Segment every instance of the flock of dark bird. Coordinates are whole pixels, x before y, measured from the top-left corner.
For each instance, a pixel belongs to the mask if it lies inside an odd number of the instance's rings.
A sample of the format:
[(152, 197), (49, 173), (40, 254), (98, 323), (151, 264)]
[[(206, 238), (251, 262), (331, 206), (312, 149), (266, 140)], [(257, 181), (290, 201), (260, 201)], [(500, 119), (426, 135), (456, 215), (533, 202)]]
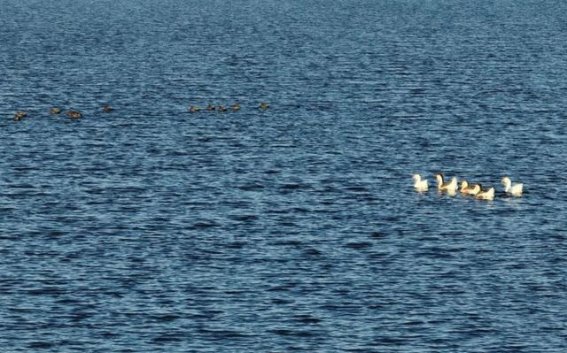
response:
[[(223, 105), (212, 105), (210, 104), (203, 108), (193, 105), (189, 106), (188, 111), (192, 113), (196, 113), (202, 111), (209, 111), (209, 112), (213, 111), (224, 112), (231, 111), (235, 112), (240, 111), (241, 107), (239, 103), (234, 103), (228, 107)], [(269, 104), (265, 102), (261, 102), (258, 108), (261, 110), (266, 110), (269, 108)]]
[[(240, 111), (241, 107), (239, 103), (235, 103), (227, 107), (228, 106), (223, 105), (214, 105), (210, 104), (203, 108), (195, 105), (190, 105), (187, 110), (191, 113), (197, 113), (203, 111), (214, 112), (212, 111), (225, 112), (230, 111), (235, 112)], [(70, 109), (65, 112), (66, 116), (73, 120), (81, 119), (84, 115), (78, 110)], [(27, 117), (28, 113), (25, 111), (16, 111), (13, 116), (13, 120), (19, 121)], [(52, 115), (59, 115), (64, 111), (59, 107), (52, 107), (49, 112)], [(114, 109), (110, 105), (106, 104), (102, 106), (102, 111), (105, 113), (111, 113)], [(257, 108), (264, 111), (270, 107), (268, 103), (265, 102), (261, 102)]]

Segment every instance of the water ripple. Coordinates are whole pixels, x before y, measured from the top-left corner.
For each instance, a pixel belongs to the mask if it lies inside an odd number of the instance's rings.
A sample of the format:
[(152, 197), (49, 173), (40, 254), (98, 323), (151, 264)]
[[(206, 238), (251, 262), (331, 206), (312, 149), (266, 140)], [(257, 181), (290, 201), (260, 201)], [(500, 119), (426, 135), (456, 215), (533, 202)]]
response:
[[(341, 351), (348, 352), (520, 352), (565, 352), (566, 335), (561, 313), (566, 310), (566, 223), (561, 215), (567, 204), (565, 145), (566, 35), (563, 3), (523, 1), (481, 2), (361, 1), (249, 2), (162, 1), (116, 2), (6, 0), (1, 13), (0, 99), (0, 345), (14, 352), (289, 352)], [(421, 173), (430, 179), (437, 171), (498, 187), (497, 198), (491, 202), (436, 193), (414, 193), (410, 174)], [(500, 179), (505, 174), (526, 184), (526, 194), (520, 199), (502, 197)], [(241, 111), (189, 113), (188, 106), (229, 105), (239, 102)], [(81, 110), (85, 117), (75, 121), (48, 113), (52, 106)], [(12, 120), (19, 109), (29, 113), (22, 121)], [(103, 113), (103, 104), (113, 105), (114, 112)], [(269, 110), (258, 109), (260, 102), (270, 102)]]

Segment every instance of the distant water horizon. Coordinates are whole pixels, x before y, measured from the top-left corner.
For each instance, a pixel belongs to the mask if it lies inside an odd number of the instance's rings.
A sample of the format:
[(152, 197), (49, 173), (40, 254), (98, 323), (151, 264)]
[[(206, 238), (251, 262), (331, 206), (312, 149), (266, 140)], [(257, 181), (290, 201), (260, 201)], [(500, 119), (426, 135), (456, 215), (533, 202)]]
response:
[[(563, 215), (567, 206), (567, 145), (567, 6), (564, 2), (536, 0), (505, 1), (417, 0), (355, 1), (286, 0), (186, 1), (69, 1), (3, 0), (0, 17), (0, 345), (7, 352), (562, 352), (567, 351), (567, 222)], [(497, 189), (493, 202), (436, 192), (433, 176), (439, 172)], [(521, 198), (506, 197), (500, 180), (505, 175), (526, 186)], [(411, 176), (416, 172), (430, 180), (429, 192), (415, 192)], [(239, 111), (206, 111), (207, 104), (228, 107), (239, 102)], [(72, 108), (81, 112), (83, 118), (72, 120), (64, 113)], [(18, 110), (28, 112), (19, 122), (12, 119)], [(62, 114), (49, 114), (52, 107), (62, 108)], [(203, 108), (191, 114), (190, 105)]]

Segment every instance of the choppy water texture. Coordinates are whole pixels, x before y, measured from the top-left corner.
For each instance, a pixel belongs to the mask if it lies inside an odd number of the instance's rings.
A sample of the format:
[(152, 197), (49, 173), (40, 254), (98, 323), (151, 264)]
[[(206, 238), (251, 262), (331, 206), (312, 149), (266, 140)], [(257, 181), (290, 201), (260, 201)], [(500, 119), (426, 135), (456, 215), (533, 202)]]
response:
[[(5, 352), (567, 352), (567, 186), (567, 113), (567, 7), (563, 1), (423, 1), (419, 0), (379, 1), (255, 0), (213, 1), (69, 1), (2, 0), (0, 7), (0, 344)], [(493, 202), (412, 191), (411, 173), (419, 172), (431, 179), (436, 171), (498, 187), (503, 174), (525, 183), (526, 195), (519, 199), (496, 198)], [(188, 105), (241, 103), (240, 112), (187, 112)], [(85, 117), (78, 121), (48, 114), (51, 106), (81, 110)], [(11, 119), (16, 110), (26, 110), (29, 116), (17, 123)], [(99, 108), (109, 102), (116, 110), (105, 115)], [(263, 100), (272, 105), (265, 112), (256, 108)]]

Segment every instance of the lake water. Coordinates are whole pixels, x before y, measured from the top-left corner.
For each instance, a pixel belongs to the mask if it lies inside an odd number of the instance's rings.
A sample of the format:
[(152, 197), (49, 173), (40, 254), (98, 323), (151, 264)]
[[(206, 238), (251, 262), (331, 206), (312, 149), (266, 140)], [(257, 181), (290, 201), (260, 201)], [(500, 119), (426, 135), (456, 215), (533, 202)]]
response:
[[(367, 0), (95, 1), (0, 0), (0, 345), (2, 352), (567, 352), (567, 89), (567, 4), (562, 1)], [(411, 175), (419, 172), (431, 181), (437, 171), (496, 187), (498, 196), (492, 202), (413, 191)], [(526, 185), (523, 198), (503, 198), (500, 180), (504, 174)], [(230, 105), (237, 102), (241, 111), (188, 113), (189, 105)], [(51, 106), (80, 110), (85, 116), (77, 121), (48, 114)], [(12, 118), (18, 109), (29, 115), (16, 123)], [(100, 111), (105, 102), (116, 108), (111, 114)], [(259, 102), (269, 102), (269, 110), (258, 110)]]

